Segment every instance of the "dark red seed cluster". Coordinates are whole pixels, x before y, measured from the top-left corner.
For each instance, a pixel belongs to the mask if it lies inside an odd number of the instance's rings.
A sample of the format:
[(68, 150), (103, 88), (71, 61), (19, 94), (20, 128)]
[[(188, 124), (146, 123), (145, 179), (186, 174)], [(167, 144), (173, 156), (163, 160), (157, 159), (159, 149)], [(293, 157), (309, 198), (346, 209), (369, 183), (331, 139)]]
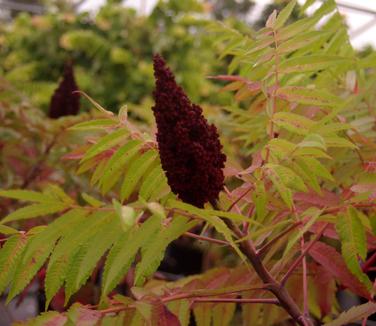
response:
[(78, 113), (80, 106), (80, 97), (78, 93), (72, 93), (79, 90), (77, 85), (75, 81), (73, 67), (71, 62), (67, 62), (65, 66), (64, 71), (63, 78), (58, 87), (55, 91), (51, 99), (49, 110), (49, 117), (55, 119), (64, 116), (71, 115), (75, 115)]
[(179, 196), (183, 201), (202, 208), (205, 202), (215, 202), (218, 198), (219, 193), (223, 188), (224, 179), (223, 170), (226, 157), (221, 151), (222, 148), (216, 127), (209, 124), (202, 114), (202, 109), (191, 102), (181, 87), (177, 85), (173, 74), (161, 56), (154, 55), (154, 73), (156, 81), (156, 87), (154, 92), (155, 104), (152, 108), (157, 124), (157, 138), (162, 166), (165, 171), (169, 184), (173, 192)]

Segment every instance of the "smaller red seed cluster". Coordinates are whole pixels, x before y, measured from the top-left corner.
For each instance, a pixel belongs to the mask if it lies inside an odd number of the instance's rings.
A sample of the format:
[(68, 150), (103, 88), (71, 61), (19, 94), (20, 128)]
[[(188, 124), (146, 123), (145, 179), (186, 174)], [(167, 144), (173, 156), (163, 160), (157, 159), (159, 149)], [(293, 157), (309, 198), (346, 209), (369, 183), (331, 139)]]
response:
[(76, 115), (80, 108), (80, 97), (78, 93), (72, 93), (79, 90), (74, 77), (74, 73), (72, 63), (68, 62), (65, 66), (63, 76), (63, 78), (58, 87), (55, 91), (51, 99), (48, 116), (53, 119), (56, 119), (63, 116), (72, 115)]
[(216, 127), (209, 124), (202, 114), (202, 110), (199, 106), (192, 103), (179, 85), (177, 85), (174, 76), (161, 56), (154, 55), (154, 73), (156, 81), (156, 87), (154, 92), (155, 104), (152, 108), (157, 124), (157, 138), (161, 162), (172, 191), (180, 197), (183, 201), (202, 208), (205, 202), (215, 202), (218, 198), (219, 193), (223, 188), (224, 179), (223, 170), (226, 157), (221, 151), (222, 148)]

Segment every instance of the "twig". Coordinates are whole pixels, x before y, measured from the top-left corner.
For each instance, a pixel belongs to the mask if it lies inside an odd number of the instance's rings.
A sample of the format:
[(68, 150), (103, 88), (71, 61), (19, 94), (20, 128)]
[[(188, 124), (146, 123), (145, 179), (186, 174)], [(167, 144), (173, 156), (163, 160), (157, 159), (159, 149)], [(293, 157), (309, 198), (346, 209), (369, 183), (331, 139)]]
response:
[[(302, 267), (303, 275), (302, 279), (303, 293), (303, 308), (305, 316), (308, 316), (309, 314), (308, 301), (308, 290), (307, 273), (307, 269), (306, 256), (304, 256), (302, 260)], [(302, 253), (304, 250), (304, 233), (301, 238), (301, 247)]]
[(323, 214), (326, 214), (335, 213), (345, 209), (350, 205), (354, 207), (361, 208), (372, 208), (376, 207), (376, 203), (357, 203), (353, 204), (348, 204), (340, 206), (335, 206), (327, 208), (323, 211)]
[(55, 145), (58, 137), (58, 135), (55, 135), (53, 139), (47, 146), (45, 150), (38, 161), (34, 164), (29, 173), (25, 179), (21, 187), (21, 189), (23, 189), (27, 188), (30, 183), (34, 181), (34, 179), (38, 176), (40, 168), (49, 153), (54, 145)]
[(239, 289), (231, 290), (227, 292), (219, 293), (218, 292), (211, 294), (206, 291), (201, 294), (196, 292), (192, 293), (180, 293), (169, 296), (161, 299), (161, 301), (165, 303), (178, 300), (184, 299), (195, 298), (208, 297), (222, 295), (226, 295), (235, 294), (239, 292), (249, 291), (253, 291), (268, 290), (268, 285), (263, 284), (265, 285), (258, 287), (246, 287)]
[(302, 252), (301, 254), (290, 267), (284, 276), (281, 281), (281, 285), (284, 286), (287, 280), (292, 273), (302, 260), (316, 242), (320, 239), (324, 232), (327, 227), (328, 227), (329, 223), (325, 223), (323, 226), (312, 241), (309, 244)]
[(228, 207), (226, 211), (228, 212), (231, 211), (232, 208), (243, 198), (244, 198), (244, 196), (248, 194), (253, 188), (251, 185), (247, 190), (231, 203), (232, 204)]
[(367, 260), (362, 267), (362, 271), (365, 272), (367, 272), (376, 261), (376, 250), (368, 260), (367, 258)]
[(115, 306), (114, 306), (110, 308), (102, 310), (99, 310), (97, 311), (103, 315), (107, 314), (120, 312), (129, 309), (133, 309), (137, 307), (133, 304), (126, 305), (122, 304), (123, 305)]
[(30, 183), (34, 181), (37, 176), (38, 176), (40, 168), (43, 163), (47, 158), (47, 157), (51, 150), (56, 144), (58, 140), (66, 131), (70, 126), (66, 126), (60, 130), (59, 133), (55, 134), (52, 140), (47, 146), (40, 158), (33, 166), (30, 171), (28, 175), (25, 179), (21, 187), (21, 189), (23, 189), (27, 188)]
[(185, 232), (184, 235), (193, 238), (198, 239), (204, 241), (210, 242), (222, 245), (224, 245), (228, 246), (230, 244), (226, 241), (209, 237), (199, 235), (189, 232)]
[(234, 298), (197, 298), (193, 299), (193, 302), (210, 302), (231, 303), (251, 303), (256, 304), (254, 303), (270, 304), (274, 304), (279, 305), (279, 301), (277, 299), (259, 298), (255, 299), (239, 298), (240, 299)]

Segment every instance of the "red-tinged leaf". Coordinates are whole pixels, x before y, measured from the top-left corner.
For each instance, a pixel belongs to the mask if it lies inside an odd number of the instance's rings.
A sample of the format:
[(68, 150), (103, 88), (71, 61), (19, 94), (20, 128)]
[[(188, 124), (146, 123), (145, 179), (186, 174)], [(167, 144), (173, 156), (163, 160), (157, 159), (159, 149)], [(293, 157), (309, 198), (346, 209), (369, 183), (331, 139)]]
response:
[(225, 177), (230, 177), (239, 175), (240, 172), (241, 171), (234, 167), (228, 166), (224, 168), (223, 171)]
[(243, 86), (243, 82), (237, 81), (233, 81), (235, 82), (231, 82), (225, 86), (220, 89), (220, 92), (235, 91), (239, 89)]
[[(337, 240), (339, 239), (337, 232), (335, 229), (334, 225), (331, 224), (327, 226), (323, 234), (326, 237)], [(326, 222), (317, 222), (311, 227), (310, 231), (316, 234), (320, 230), (321, 230), (323, 226)]]
[[(183, 293), (189, 292), (193, 293), (194, 292), (196, 293), (197, 290), (202, 290), (209, 291), (213, 289), (217, 289), (225, 286), (231, 279), (232, 273), (230, 269), (224, 268), (214, 269), (209, 271), (204, 274), (199, 276), (186, 284), (182, 287), (180, 292), (185, 292)], [(235, 285), (232, 282), (231, 285)]]
[(236, 92), (234, 97), (237, 102), (238, 102), (242, 101), (246, 99), (254, 96), (254, 92), (247, 87), (247, 85), (244, 85)]
[(210, 289), (215, 289), (224, 285), (229, 278), (231, 274), (230, 275), (230, 270), (223, 268), (215, 270), (214, 269), (213, 273), (208, 273), (204, 280), (203, 280), (205, 284), (205, 288)]
[(305, 107), (301, 110), (303, 111), (303, 115), (308, 118), (311, 119), (315, 118), (322, 110), (320, 107), (316, 106), (307, 106), (309, 107)]
[(309, 252), (310, 256), (318, 263), (321, 265), (338, 280), (342, 284), (348, 288), (354, 293), (366, 298), (370, 299), (371, 297), (365, 286), (349, 271), (340, 253), (339, 253), (332, 247), (326, 244), (321, 242), (317, 242), (312, 247)]
[(166, 306), (162, 304), (158, 304), (154, 313), (153, 311), (153, 318), (158, 321), (157, 324), (159, 326), (181, 326), (181, 324), (177, 316), (170, 311)]
[(181, 300), (176, 300), (172, 301), (167, 304), (168, 309), (175, 315), (177, 316), (180, 322), (181, 326), (188, 326), (190, 317), (190, 301), (187, 299), (183, 299)]
[(360, 321), (365, 318), (376, 312), (376, 303), (374, 302), (368, 302), (366, 303), (361, 305), (355, 306), (344, 312), (340, 314), (338, 318), (333, 321), (326, 324), (324, 325), (327, 326), (338, 326), (349, 325), (355, 322)]
[(15, 175), (17, 175), (21, 177), (26, 177), (28, 173), (28, 167), (26, 163), (21, 161), (19, 158), (12, 156), (10, 156), (5, 158), (7, 165), (11, 168)]
[(226, 283), (229, 287), (236, 285), (245, 285), (252, 284), (252, 286), (257, 287), (257, 285), (258, 281), (255, 273), (250, 273), (250, 271), (248, 267), (243, 265), (231, 270), (231, 274)]
[(323, 89), (312, 89), (304, 87), (296, 86), (285, 86), (278, 89), (276, 93), (276, 96), (281, 99), (286, 101), (304, 104), (311, 105), (327, 106), (332, 107), (339, 105), (341, 102), (340, 98), (339, 98)]
[(315, 288), (315, 297), (319, 306), (321, 314), (321, 318), (323, 318), (331, 313), (332, 310), (336, 292), (336, 286), (331, 274), (323, 266), (316, 264), (312, 264), (309, 269), (314, 274), (313, 279), (314, 284)]
[(371, 192), (376, 191), (376, 184), (357, 184), (353, 186), (352, 185), (351, 189), (353, 192), (358, 193)]
[(27, 156), (31, 158), (31, 157), (34, 158), (37, 156), (38, 156), (38, 152), (36, 148), (34, 147), (27, 146), (23, 146), (22, 149)]
[[(326, 237), (331, 238), (329, 239), (339, 240), (339, 237), (335, 228), (333, 224), (329, 224), (331, 225), (327, 226), (323, 234)], [(372, 235), (371, 233), (367, 232), (366, 234), (367, 244), (367, 248), (372, 249), (372, 248), (376, 249), (376, 236)], [(320, 230), (321, 230), (323, 226), (326, 222), (320, 221), (318, 222), (317, 222), (311, 227), (310, 231), (316, 234)]]
[(322, 190), (322, 195), (320, 195), (312, 191), (311, 191), (307, 193), (302, 192), (298, 192), (294, 194), (294, 202), (301, 202), (309, 205), (309, 207), (313, 205), (314, 206), (319, 208), (323, 208), (327, 206), (331, 207), (339, 205), (340, 201), (340, 200), (339, 196), (331, 192), (324, 190)]
[(240, 198), (246, 202), (248, 203), (252, 202), (252, 199), (250, 195), (244, 195), (245, 193), (248, 194), (250, 193), (249, 188), (251, 186), (245, 183), (239, 187), (234, 189), (230, 194), (231, 201), (232, 200), (236, 200), (239, 198)]
[(371, 200), (376, 199), (376, 184), (366, 183), (364, 184), (357, 184), (351, 187), (350, 189), (355, 193), (369, 193), (369, 199)]
[(61, 159), (66, 160), (78, 160), (82, 159), (85, 153), (89, 146), (84, 147), (86, 148), (82, 147), (78, 148), (73, 151), (62, 156)]
[(70, 321), (76, 326), (95, 326), (102, 316), (100, 312), (86, 308), (80, 304), (79, 303), (75, 303), (69, 310), (67, 314), (67, 317), (68, 315)]
[(367, 172), (375, 172), (376, 170), (376, 161), (368, 161), (363, 164), (363, 169)]
[(44, 313), (39, 316), (29, 324), (28, 322), (28, 325), (49, 326), (61, 326), (65, 325), (68, 319), (66, 316), (62, 315), (57, 312), (51, 311), (48, 312)]
[(263, 161), (262, 156), (260, 151), (258, 152), (256, 152), (253, 156), (252, 163), (248, 168), (244, 170), (239, 173), (241, 175), (249, 174), (253, 173), (256, 169), (262, 166)]
[(216, 76), (208, 76), (208, 78), (213, 79), (227, 81), (235, 82), (233, 81), (239, 81), (245, 84), (246, 85), (248, 90), (253, 91), (257, 91), (261, 90), (261, 83), (259, 82), (253, 82), (248, 80), (244, 78), (239, 76), (225, 75), (220, 75)]
[(65, 299), (65, 293), (63, 288), (61, 288), (53, 298), (51, 301), (50, 306), (56, 311), (62, 312), (64, 311), (65, 303), (64, 305)]

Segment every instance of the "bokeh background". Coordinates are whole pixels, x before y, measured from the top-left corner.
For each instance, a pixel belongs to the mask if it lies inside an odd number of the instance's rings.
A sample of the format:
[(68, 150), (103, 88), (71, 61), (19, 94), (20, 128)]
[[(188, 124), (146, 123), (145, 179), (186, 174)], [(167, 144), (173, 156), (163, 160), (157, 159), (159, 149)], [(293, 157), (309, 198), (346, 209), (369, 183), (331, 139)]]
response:
[[(164, 1), (144, 0), (0, 0), (0, 76), (17, 89), (19, 98), (27, 99), (35, 106), (47, 110), (51, 96), (59, 81), (66, 60), (73, 60), (76, 72), (76, 77), (80, 88), (98, 101), (109, 110), (116, 111), (125, 104), (139, 105), (150, 100), (153, 84), (151, 59), (153, 53), (158, 52), (162, 54), (176, 72), (178, 80), (183, 86), (194, 101), (223, 105), (229, 99), (224, 95), (218, 96), (217, 88), (214, 82), (203, 77), (224, 72), (223, 65), (218, 63), (215, 46), (212, 35), (208, 31), (208, 26), (214, 20), (224, 21), (232, 27), (249, 33), (262, 26), (270, 13), (275, 9), (281, 8), (283, 1), (249, 0), (168, 0)], [(350, 33), (353, 44), (360, 51), (369, 52), (376, 39), (371, 36), (375, 33), (376, 15), (376, 2), (371, 0), (338, 2), (338, 6), (350, 27)], [(297, 17), (299, 7), (294, 15)]]

